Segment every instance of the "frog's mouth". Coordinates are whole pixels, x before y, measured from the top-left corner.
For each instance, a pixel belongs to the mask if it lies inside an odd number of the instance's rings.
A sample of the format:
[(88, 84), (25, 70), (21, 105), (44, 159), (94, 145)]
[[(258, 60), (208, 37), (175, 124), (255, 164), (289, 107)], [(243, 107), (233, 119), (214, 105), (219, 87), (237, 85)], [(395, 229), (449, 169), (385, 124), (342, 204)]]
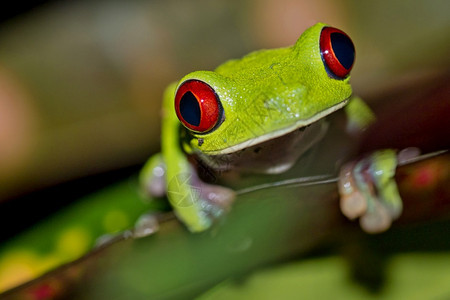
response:
[(307, 119), (299, 120), (292, 125), (263, 135), (259, 136), (238, 144), (222, 149), (214, 151), (205, 151), (205, 154), (212, 155), (231, 154), (242, 150), (246, 148), (255, 146), (266, 141), (276, 139), (299, 129), (310, 125), (314, 123), (328, 115), (340, 109), (345, 106), (348, 102), (350, 98), (348, 98), (335, 105), (322, 111)]
[(314, 145), (320, 141), (327, 131), (328, 123), (321, 119), (312, 124), (302, 127), (276, 138), (272, 138), (258, 144), (249, 145), (242, 149), (231, 153), (210, 155), (200, 152), (196, 153), (198, 158), (207, 166), (216, 171), (225, 171), (232, 170), (256, 173), (277, 174), (285, 171), (292, 167), (299, 157)]

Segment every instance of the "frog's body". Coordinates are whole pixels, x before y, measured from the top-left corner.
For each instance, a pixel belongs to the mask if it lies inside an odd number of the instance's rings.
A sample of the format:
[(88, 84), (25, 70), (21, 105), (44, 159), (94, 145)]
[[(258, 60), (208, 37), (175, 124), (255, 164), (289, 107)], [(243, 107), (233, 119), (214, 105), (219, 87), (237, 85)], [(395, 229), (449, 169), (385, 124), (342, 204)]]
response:
[(234, 197), (234, 192), (227, 188), (202, 182), (187, 157), (192, 156), (215, 171), (235, 170), (268, 173), (279, 173), (289, 169), (302, 154), (322, 137), (328, 127), (323, 118), (346, 105), (352, 93), (348, 78), (354, 59), (354, 47), (349, 37), (340, 30), (318, 23), (305, 31), (293, 47), (256, 51), (240, 59), (229, 61), (221, 65), (214, 71), (196, 71), (185, 76), (180, 81), (169, 86), (165, 93), (163, 104), (162, 152), (149, 160), (141, 174), (141, 182), (151, 194), (158, 195), (166, 194), (176, 213), (191, 231), (201, 231), (208, 228), (214, 219), (227, 210)]

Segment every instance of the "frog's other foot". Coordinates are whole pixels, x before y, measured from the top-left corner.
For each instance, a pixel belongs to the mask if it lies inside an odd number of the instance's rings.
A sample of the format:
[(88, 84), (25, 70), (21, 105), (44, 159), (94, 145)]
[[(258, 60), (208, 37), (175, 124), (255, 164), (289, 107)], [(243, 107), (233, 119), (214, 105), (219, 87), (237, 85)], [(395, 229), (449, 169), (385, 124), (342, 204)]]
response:
[(340, 197), (340, 205), (342, 213), (350, 219), (355, 219), (359, 217), (360, 224), (363, 230), (369, 233), (377, 233), (382, 232), (390, 228), (392, 221), (398, 218), (402, 211), (402, 203), (394, 177), (398, 159), (394, 150), (379, 150), (359, 160), (348, 163), (342, 167), (339, 177), (338, 185)]
[(168, 198), (175, 210), (175, 214), (186, 224), (190, 231), (197, 232), (208, 229), (215, 221), (227, 213), (230, 209), (235, 197), (235, 192), (228, 188), (222, 186), (206, 183), (200, 180), (196, 172), (192, 168), (190, 172), (179, 174), (169, 181), (168, 190)]

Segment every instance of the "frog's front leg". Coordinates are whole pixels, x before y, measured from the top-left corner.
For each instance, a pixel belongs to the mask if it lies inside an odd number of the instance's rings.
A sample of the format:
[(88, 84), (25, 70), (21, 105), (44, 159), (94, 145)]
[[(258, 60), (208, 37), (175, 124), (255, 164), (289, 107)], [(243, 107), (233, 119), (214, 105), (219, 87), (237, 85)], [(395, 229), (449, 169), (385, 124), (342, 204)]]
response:
[(377, 233), (387, 230), (391, 225), (392, 221), (396, 219), (401, 215), (403, 207), (401, 198), (399, 194), (394, 176), (396, 171), (396, 167), (420, 155), (420, 151), (416, 148), (406, 148), (397, 153), (395, 150), (389, 149), (378, 150), (359, 160), (348, 163), (341, 168), (338, 184), (340, 196), (340, 204), (342, 213), (350, 219), (360, 218), (361, 227), (367, 232), (372, 233)]
[(166, 195), (178, 218), (184, 222), (191, 232), (198, 232), (208, 229), (214, 222), (218, 218), (228, 211), (235, 197), (235, 191), (224, 187), (203, 182), (199, 177), (194, 167), (185, 159), (181, 160), (174, 168), (167, 168), (162, 154), (157, 154), (151, 158), (144, 167), (140, 175), (141, 185), (148, 194), (155, 197), (160, 197)]
[[(402, 211), (402, 201), (394, 178), (397, 165), (403, 161), (415, 156), (420, 155), (416, 149), (406, 149), (398, 153), (394, 150), (390, 149), (376, 150), (361, 159), (347, 163), (341, 169), (339, 176), (338, 186), (340, 195), (340, 205), (342, 213), (350, 219), (354, 219), (359, 218), (361, 227), (367, 232), (374, 233), (385, 231), (390, 227), (392, 222), (400, 216)], [(348, 130), (353, 134), (362, 131), (375, 121), (375, 118), (369, 107), (359, 98), (354, 97), (350, 102), (346, 110), (349, 121)]]

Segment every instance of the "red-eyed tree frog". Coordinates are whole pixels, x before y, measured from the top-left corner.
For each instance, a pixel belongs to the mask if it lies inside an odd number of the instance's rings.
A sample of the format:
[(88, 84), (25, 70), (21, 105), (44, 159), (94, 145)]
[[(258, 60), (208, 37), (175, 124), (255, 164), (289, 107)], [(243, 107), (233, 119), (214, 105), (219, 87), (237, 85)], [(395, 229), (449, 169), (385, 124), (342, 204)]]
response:
[[(155, 196), (166, 195), (177, 216), (193, 232), (205, 231), (229, 208), (235, 197), (235, 192), (227, 187), (204, 182), (200, 179), (195, 166), (197, 162), (217, 172), (237, 171), (277, 174), (288, 170), (304, 152), (321, 139), (326, 130), (324, 117), (348, 105), (351, 126), (364, 127), (374, 118), (367, 106), (358, 98), (351, 99), (352, 89), (349, 80), (355, 57), (355, 48), (349, 36), (342, 31), (319, 22), (305, 31), (292, 47), (257, 51), (238, 59), (228, 61), (211, 71), (195, 71), (185, 76), (179, 81), (170, 85), (165, 92), (162, 111), (162, 151), (149, 159), (139, 177), (144, 190)], [(360, 217), (362, 227), (367, 231), (377, 232), (387, 229), (401, 211), (401, 201), (393, 177), (397, 161), (395, 152), (387, 150), (371, 155), (360, 163), (349, 164), (342, 168), (339, 183), (342, 212), (350, 218)]]

